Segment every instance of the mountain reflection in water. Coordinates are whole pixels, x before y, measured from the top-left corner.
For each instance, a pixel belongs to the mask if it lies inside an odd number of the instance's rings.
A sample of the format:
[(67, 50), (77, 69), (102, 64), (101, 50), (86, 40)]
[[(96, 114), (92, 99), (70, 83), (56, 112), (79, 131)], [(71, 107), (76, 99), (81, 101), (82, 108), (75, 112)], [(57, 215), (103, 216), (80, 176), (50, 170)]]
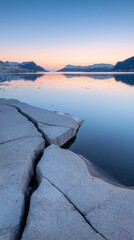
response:
[(7, 74), (3, 73), (5, 74), (0, 74), (0, 82), (11, 81), (19, 80), (34, 81), (43, 76), (45, 75), (43, 74)]
[(134, 85), (134, 74), (64, 74), (64, 76), (68, 78), (79, 77), (88, 77), (90, 78), (103, 80), (110, 79), (114, 77), (114, 78), (116, 81), (120, 81), (129, 85)]

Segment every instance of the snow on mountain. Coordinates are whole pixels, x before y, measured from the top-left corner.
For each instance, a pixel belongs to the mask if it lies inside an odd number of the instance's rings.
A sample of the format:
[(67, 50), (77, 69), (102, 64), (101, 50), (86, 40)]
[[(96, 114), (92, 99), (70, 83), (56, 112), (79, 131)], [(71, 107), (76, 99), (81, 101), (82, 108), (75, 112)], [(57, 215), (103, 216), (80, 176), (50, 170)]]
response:
[(78, 71), (83, 72), (81, 71), (86, 72), (91, 72), (95, 71), (96, 72), (100, 72), (98, 71), (103, 72), (112, 71), (114, 67), (114, 66), (110, 64), (106, 64), (102, 63), (103, 64), (97, 64), (86, 66), (78, 66), (70, 65), (70, 64), (65, 66), (65, 67), (57, 71), (59, 72), (59, 71), (63, 72), (66, 71), (64, 72), (69, 71), (75, 71), (80, 72)]
[(46, 72), (46, 71), (43, 67), (39, 66), (34, 62), (33, 61), (29, 62), (24, 62), (20, 63), (16, 62), (12, 62), (6, 61), (7, 62), (0, 61), (0, 73), (21, 73), (36, 72)]

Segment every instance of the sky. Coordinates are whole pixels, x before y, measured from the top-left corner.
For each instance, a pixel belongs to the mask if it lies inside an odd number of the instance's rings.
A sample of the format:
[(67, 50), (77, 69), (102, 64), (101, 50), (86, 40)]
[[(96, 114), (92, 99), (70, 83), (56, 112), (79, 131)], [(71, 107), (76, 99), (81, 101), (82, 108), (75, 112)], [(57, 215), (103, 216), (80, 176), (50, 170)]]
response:
[(96, 63), (111, 63), (113, 64), (120, 60), (123, 60), (134, 55), (134, 0), (78, 0), (35, 0), (0, 0), (0, 60), (7, 61), (33, 61), (47, 69), (54, 71), (63, 67), (68, 64), (79, 65), (88, 65)]

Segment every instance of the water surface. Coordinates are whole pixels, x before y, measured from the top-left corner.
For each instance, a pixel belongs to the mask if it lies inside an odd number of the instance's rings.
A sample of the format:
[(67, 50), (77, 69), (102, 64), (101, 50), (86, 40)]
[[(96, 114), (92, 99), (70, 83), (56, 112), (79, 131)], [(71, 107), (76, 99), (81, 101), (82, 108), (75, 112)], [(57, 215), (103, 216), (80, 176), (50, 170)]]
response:
[(101, 169), (109, 176), (126, 185), (130, 186), (134, 186), (134, 75), (128, 74), (114, 75), (98, 74), (71, 74), (58, 74), (60, 73), (52, 74), (49, 73), (44, 75), (40, 74), (2, 75), (0, 77), (0, 97), (9, 98), (14, 98), (25, 102), (35, 106), (51, 110), (63, 112), (78, 116), (84, 120), (84, 122), (77, 135), (75, 142), (71, 145), (70, 149), (75, 152), (84, 156)]

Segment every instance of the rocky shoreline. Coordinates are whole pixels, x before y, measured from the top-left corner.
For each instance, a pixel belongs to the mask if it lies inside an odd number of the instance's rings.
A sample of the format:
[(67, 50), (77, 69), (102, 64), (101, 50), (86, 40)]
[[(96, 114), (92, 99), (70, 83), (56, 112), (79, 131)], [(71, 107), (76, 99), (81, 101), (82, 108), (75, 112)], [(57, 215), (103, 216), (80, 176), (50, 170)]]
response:
[(102, 239), (115, 240), (134, 239), (134, 231), (133, 224), (134, 208), (133, 204), (134, 200), (134, 194), (133, 190), (113, 185), (101, 179), (90, 171), (90, 164), (84, 161), (83, 157), (79, 156), (68, 150), (59, 148), (76, 135), (77, 131), (82, 123), (80, 119), (69, 115), (42, 109), (14, 100), (0, 99), (0, 192), (1, 196), (0, 201), (0, 240), (11, 240), (15, 239), (32, 240), (90, 240), (97, 240)]

